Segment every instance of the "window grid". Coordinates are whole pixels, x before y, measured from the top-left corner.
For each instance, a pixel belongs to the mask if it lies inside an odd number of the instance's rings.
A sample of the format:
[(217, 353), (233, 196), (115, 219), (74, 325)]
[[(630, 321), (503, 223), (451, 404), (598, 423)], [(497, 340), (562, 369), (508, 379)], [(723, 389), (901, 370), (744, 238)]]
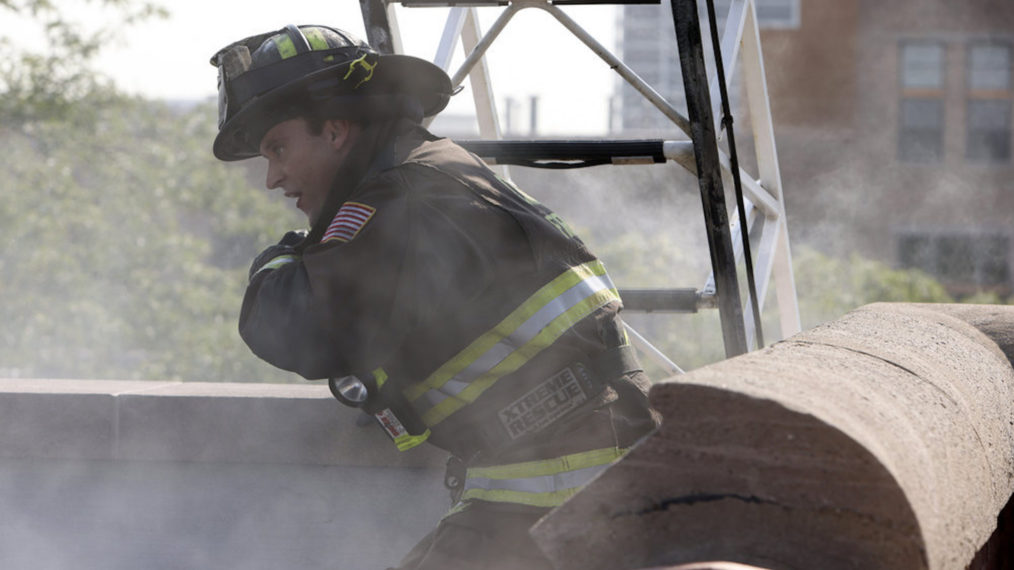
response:
[[(801, 0), (755, 0), (755, 6), (758, 27), (765, 29), (792, 29), (799, 28), (801, 24)], [(715, 0), (714, 4), (716, 16), (720, 22), (724, 22), (730, 10), (731, 0)]]
[(976, 162), (995, 163), (1009, 162), (1011, 157), (1012, 108), (1011, 71), (1011, 47), (1008, 42), (994, 41), (978, 41), (967, 44), (966, 83), (967, 92), (966, 105), (966, 159)]
[(921, 163), (939, 162), (943, 157), (944, 142), (944, 110), (946, 45), (942, 42), (927, 40), (904, 41), (899, 44), (899, 77), (900, 91), (898, 129), (898, 159), (906, 162)]

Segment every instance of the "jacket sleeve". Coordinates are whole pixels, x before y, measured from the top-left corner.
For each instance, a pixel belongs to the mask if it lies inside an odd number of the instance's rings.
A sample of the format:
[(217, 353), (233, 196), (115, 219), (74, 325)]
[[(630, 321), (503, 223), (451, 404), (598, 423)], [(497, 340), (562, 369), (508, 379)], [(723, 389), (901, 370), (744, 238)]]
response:
[(374, 210), (368, 221), (349, 239), (326, 240), (306, 249), (300, 260), (256, 276), (247, 290), (240, 319), (240, 333), (255, 354), (277, 366), (309, 378), (322, 378), (370, 371), (383, 364), (411, 332), (421, 327), (439, 328), (457, 300), (475, 294), (487, 281), (480, 244), (474, 242), (447, 211), (453, 211), (467, 195), (451, 191), (435, 202), (422, 197), (421, 187), (434, 184), (434, 180), (407, 180), (403, 169), (396, 169), (379, 177), (350, 200)]
[(300, 374), (306, 378), (324, 378), (329, 376), (331, 371), (341, 369), (331, 353), (323, 325), (317, 318), (306, 271), (302, 261), (297, 261), (272, 270), (262, 271), (253, 278), (247, 289), (240, 314), (239, 329), (240, 335), (254, 354), (277, 367)]

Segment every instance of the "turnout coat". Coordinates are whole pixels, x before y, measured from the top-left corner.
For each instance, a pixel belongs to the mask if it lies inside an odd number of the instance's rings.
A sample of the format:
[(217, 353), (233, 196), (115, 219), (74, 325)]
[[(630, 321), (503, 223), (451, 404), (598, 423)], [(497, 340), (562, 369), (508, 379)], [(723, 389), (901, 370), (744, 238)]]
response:
[(647, 382), (631, 350), (619, 315), (621, 300), (603, 265), (558, 216), (512, 184), (496, 176), (481, 160), (449, 140), (435, 137), (417, 125), (401, 123), (362, 160), (366, 166), (359, 177), (340, 172), (331, 196), (335, 209), (294, 253), (272, 260), (252, 276), (242, 307), (239, 332), (253, 351), (268, 362), (311, 379), (355, 376), (371, 388), (365, 407), (403, 451), (426, 441), (450, 452), (467, 472), (457, 482), (457, 498), (550, 507), (558, 504), (658, 423), (646, 400)]

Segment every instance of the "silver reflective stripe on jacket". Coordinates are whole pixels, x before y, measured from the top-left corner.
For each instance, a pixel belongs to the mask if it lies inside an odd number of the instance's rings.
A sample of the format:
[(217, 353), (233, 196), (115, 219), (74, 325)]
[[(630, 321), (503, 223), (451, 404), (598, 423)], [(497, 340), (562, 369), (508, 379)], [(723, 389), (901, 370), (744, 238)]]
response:
[(575, 324), (596, 310), (610, 302), (619, 300), (619, 295), (601, 263), (593, 261), (569, 269), (539, 290), (496, 326), (473, 342), (422, 382), (407, 389), (405, 393), (427, 425), (431, 427), (473, 401), (500, 378), (515, 371), (554, 342)]

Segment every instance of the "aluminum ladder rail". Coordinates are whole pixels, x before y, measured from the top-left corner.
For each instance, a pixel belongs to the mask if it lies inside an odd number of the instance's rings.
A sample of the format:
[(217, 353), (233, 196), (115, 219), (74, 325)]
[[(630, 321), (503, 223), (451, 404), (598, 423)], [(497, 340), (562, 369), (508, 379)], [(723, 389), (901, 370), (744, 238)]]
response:
[[(713, 70), (707, 78), (701, 49), (681, 49), (680, 59), (689, 101), (693, 96), (704, 102), (689, 119), (681, 115), (669, 102), (559, 9), (558, 5), (659, 3), (651, 0), (360, 0), (370, 44), (387, 53), (401, 53), (394, 3), (410, 6), (452, 6), (435, 60), (445, 71), (450, 69), (451, 56), (459, 38), (468, 57), (451, 78), (456, 87), (468, 76), (471, 82), (482, 141), (458, 141), (493, 164), (523, 164), (527, 166), (546, 166), (538, 163), (637, 164), (647, 159), (643, 153), (631, 150), (630, 141), (604, 141), (594, 153), (575, 149), (588, 141), (502, 141), (484, 53), (515, 14), (526, 7), (546, 10), (693, 140), (692, 132), (720, 132), (720, 127), (702, 128), (703, 123), (718, 123), (721, 101), (709, 97), (718, 80)], [(727, 80), (733, 77), (738, 56), (743, 57), (744, 76), (760, 174), (756, 179), (740, 168), (752, 251), (757, 252), (758, 298), (762, 305), (770, 280), (774, 276), (782, 338), (801, 330), (776, 151), (755, 10), (753, 0), (732, 0), (721, 42)], [(752, 313), (743, 314), (735, 265), (742, 257), (742, 243), (730, 236), (739, 230), (737, 221), (727, 222), (721, 179), (730, 177), (729, 158), (713, 138), (695, 145), (689, 141), (650, 141), (665, 159), (679, 163), (700, 179), (713, 269), (701, 290), (621, 290), (627, 309), (693, 312), (698, 308), (719, 307), (727, 356), (734, 356), (755, 347)], [(698, 34), (694, 44), (686, 37), (691, 26), (699, 28), (696, 0), (671, 0), (679, 45), (710, 47), (710, 34)], [(506, 7), (484, 36), (479, 27), (476, 8), (482, 6)], [(701, 177), (698, 172), (698, 164), (704, 164), (712, 175)], [(681, 27), (678, 12), (694, 21)], [(650, 162), (657, 162), (658, 151), (651, 153)], [(720, 174), (714, 177), (716, 160)], [(698, 156), (701, 148), (709, 158)], [(739, 219), (736, 210), (730, 219)]]

